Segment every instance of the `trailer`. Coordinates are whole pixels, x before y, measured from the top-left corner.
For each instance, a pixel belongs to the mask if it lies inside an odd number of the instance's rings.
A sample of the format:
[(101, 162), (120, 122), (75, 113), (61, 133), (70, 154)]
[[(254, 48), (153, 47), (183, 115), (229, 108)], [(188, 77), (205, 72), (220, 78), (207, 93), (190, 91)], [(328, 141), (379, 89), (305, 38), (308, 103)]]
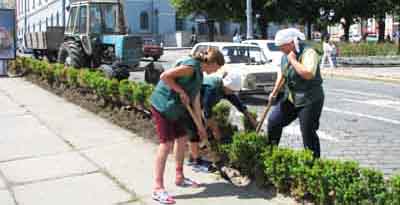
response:
[(43, 59), (45, 58), (51, 62), (56, 62), (59, 50), (60, 47), (64, 40), (64, 27), (47, 27), (46, 31), (40, 32), (30, 32), (25, 34), (25, 48), (33, 50), (33, 56), (38, 59)]

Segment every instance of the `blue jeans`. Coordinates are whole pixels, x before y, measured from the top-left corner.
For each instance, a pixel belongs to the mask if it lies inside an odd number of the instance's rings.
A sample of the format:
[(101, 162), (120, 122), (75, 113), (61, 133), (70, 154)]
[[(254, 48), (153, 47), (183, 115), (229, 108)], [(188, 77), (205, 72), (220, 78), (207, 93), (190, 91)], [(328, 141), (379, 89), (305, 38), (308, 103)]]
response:
[(287, 100), (283, 100), (277, 103), (277, 105), (273, 107), (272, 111), (268, 119), (268, 136), (271, 143), (278, 146), (282, 133), (282, 129), (293, 121), (298, 117), (304, 145), (304, 148), (308, 149), (312, 151), (315, 158), (320, 158), (320, 144), (319, 137), (316, 132), (319, 127), (319, 120), (322, 110), (324, 100), (323, 98), (309, 105), (302, 107), (295, 107), (292, 103)]

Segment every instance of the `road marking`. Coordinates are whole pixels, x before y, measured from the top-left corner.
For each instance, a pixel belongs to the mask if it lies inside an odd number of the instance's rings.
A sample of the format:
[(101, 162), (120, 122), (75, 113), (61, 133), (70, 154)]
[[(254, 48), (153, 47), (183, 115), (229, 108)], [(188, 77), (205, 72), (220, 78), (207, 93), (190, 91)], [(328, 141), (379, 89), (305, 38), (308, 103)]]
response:
[(369, 93), (365, 92), (351, 90), (341, 89), (328, 89), (328, 91), (335, 92), (343, 94), (348, 94), (364, 96), (372, 97), (377, 98), (384, 98), (391, 99), (399, 102), (400, 98), (395, 97), (387, 95), (373, 93)]
[(372, 119), (379, 121), (381, 121), (398, 125), (400, 125), (400, 121), (398, 120), (391, 119), (382, 117), (375, 116), (359, 113), (349, 111), (345, 111), (337, 109), (332, 108), (324, 107), (324, 111), (334, 112), (336, 113), (350, 115), (367, 118)]
[[(283, 129), (283, 133), (287, 135), (298, 136), (302, 136), (300, 129), (300, 127), (297, 123), (296, 125), (290, 125), (286, 127)], [(339, 142), (340, 141), (336, 138), (323, 131), (319, 130), (318, 129), (317, 133), (320, 139), (323, 139), (329, 141), (335, 142)]]
[(374, 105), (380, 107), (394, 109), (398, 111), (400, 111), (400, 100), (399, 102), (388, 100), (354, 100), (352, 99), (344, 98), (341, 100), (356, 103), (371, 105)]

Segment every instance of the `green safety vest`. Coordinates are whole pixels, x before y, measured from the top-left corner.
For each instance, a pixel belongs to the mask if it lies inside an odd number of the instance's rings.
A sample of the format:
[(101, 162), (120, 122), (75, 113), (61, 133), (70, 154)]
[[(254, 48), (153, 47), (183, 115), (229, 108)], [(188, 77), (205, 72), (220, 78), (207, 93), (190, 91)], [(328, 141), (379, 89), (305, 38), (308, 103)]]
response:
[[(316, 71), (315, 75), (313, 79), (307, 80), (303, 79), (295, 70), (292, 65), (288, 64), (287, 54), (282, 57), (281, 65), (282, 73), (285, 80), (285, 96), (286, 100), (291, 94), (292, 103), (297, 107), (303, 107), (311, 104), (324, 98), (324, 94), (322, 86), (323, 81), (320, 72), (320, 67), (318, 62)], [(312, 48), (304, 48), (302, 45), (299, 53), (296, 53), (297, 59), (301, 64), (303, 59), (303, 55), (306, 50)]]
[[(165, 117), (170, 120), (176, 120), (182, 118), (187, 118), (188, 114), (186, 108), (181, 102), (179, 95), (174, 91), (164, 82), (160, 80), (152, 94), (151, 99), (151, 103), (153, 107)], [(203, 74), (201, 68), (201, 62), (191, 57), (187, 57), (187, 58), (180, 60), (176, 63), (175, 67), (182, 65), (192, 66), (194, 72), (192, 76), (188, 76), (177, 78), (176, 81), (179, 86), (181, 86), (190, 98), (191, 102), (193, 102), (195, 97), (199, 93), (203, 79)]]

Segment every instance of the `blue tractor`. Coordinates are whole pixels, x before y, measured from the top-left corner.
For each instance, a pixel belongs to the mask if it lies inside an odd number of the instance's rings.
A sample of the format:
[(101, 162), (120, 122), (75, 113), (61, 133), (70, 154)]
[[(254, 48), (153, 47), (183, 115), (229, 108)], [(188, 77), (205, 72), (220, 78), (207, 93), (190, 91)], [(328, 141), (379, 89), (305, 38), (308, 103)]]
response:
[(145, 81), (156, 84), (163, 69), (161, 65), (151, 62), (144, 65), (140, 63), (143, 53), (142, 37), (136, 35), (128, 34), (123, 11), (122, 4), (117, 0), (70, 0), (69, 16), (64, 33), (64, 40), (59, 49), (57, 60), (60, 63), (77, 68), (86, 68), (100, 69), (106, 76), (121, 79), (129, 77), (129, 73), (133, 71), (145, 70)]

